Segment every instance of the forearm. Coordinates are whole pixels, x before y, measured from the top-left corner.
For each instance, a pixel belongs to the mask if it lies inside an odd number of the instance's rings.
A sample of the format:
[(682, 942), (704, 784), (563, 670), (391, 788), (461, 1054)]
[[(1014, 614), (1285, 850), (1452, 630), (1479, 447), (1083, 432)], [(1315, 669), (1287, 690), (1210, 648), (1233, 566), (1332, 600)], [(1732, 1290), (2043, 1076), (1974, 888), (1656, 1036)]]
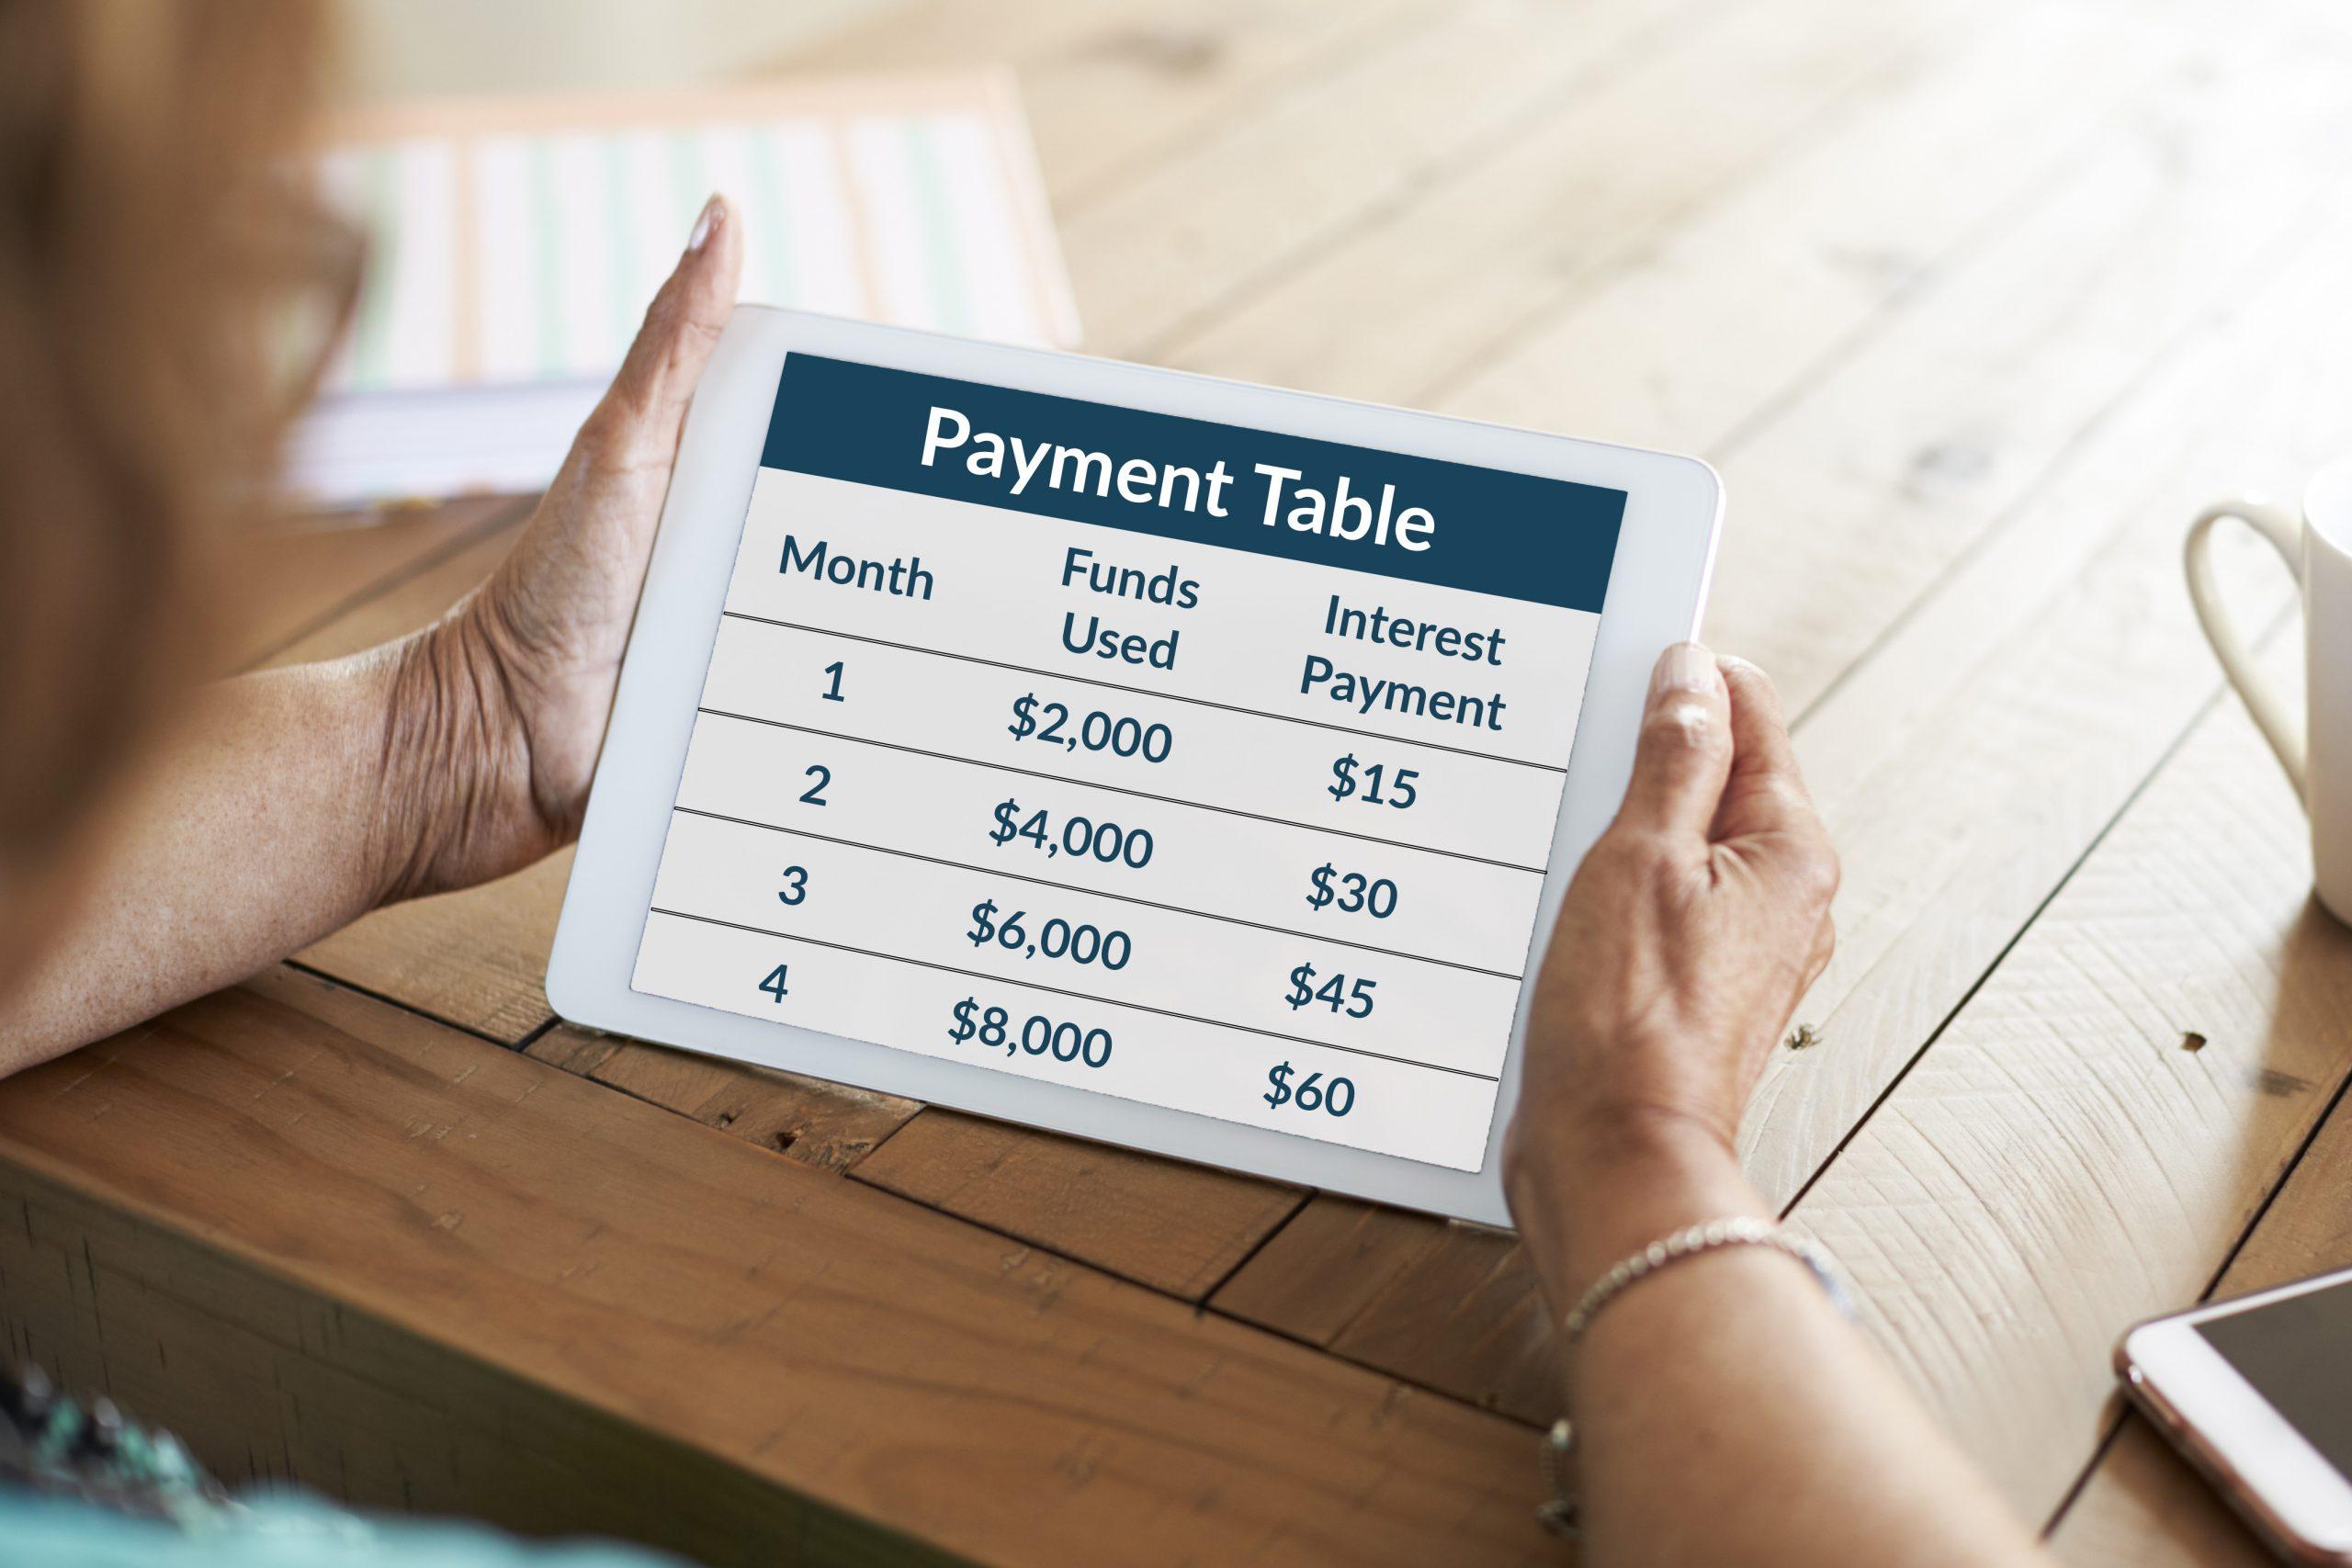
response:
[[(1572, 1354), (1569, 1388), (1592, 1563), (1735, 1562), (1770, 1565), (1852, 1562), (1897, 1564), (2039, 1562), (2040, 1548), (1858, 1329), (1845, 1322), (1802, 1263), (1769, 1248), (1732, 1247), (1679, 1261), (1633, 1285), (1599, 1314)], [(1562, 1309), (1616, 1260), (1690, 1224), (1728, 1215), (1770, 1213), (1726, 1152), (1696, 1138), (1669, 1141), (1671, 1151), (1624, 1156), (1603, 1173), (1520, 1174), (1521, 1225), (1554, 1305)]]
[(78, 891), (32, 964), (0, 998), (0, 1073), (44, 1060), (251, 974), (369, 910), (390, 895), (401, 863), (387, 834), (391, 719), (408, 645), (391, 645), (350, 659), (248, 675), (196, 693), (186, 721), (91, 835), (95, 845)]

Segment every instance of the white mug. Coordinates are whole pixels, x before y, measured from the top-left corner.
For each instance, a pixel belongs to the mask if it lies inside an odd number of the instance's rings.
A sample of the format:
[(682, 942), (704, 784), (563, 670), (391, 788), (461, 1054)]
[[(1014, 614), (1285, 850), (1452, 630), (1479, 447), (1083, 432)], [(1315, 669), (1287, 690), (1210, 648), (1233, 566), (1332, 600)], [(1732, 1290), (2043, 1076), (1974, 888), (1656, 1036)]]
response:
[[(2352, 457), (2321, 468), (2306, 488), (2301, 514), (2253, 498), (2233, 498), (2210, 506), (2189, 528), (2184, 550), (2188, 586), (2202, 627), (2222, 666), (2301, 796), (2312, 828), (2316, 897), (2335, 918), (2352, 924)], [(2269, 541), (2286, 560), (2301, 585), (2306, 645), (2308, 723), (2301, 723), (2254, 670), (2247, 649), (2220, 602), (2210, 557), (2211, 529), (2221, 518), (2239, 518)]]

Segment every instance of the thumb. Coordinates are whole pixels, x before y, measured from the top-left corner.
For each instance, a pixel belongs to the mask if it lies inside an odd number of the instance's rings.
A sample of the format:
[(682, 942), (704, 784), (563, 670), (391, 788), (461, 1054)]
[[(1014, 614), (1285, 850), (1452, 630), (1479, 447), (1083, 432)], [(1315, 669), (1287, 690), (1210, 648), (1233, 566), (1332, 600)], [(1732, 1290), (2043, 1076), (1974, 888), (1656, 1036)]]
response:
[(686, 406), (725, 325), (734, 301), (741, 263), (741, 243), (736, 213), (723, 196), (713, 195), (703, 208), (677, 265), (654, 297), (622, 366), (588, 424), (604, 457), (633, 467), (644, 461), (666, 465), (674, 455)]
[(1728, 689), (1712, 653), (1699, 643), (1684, 642), (1667, 649), (1656, 665), (1642, 725), (1633, 774), (1618, 820), (1623, 826), (1705, 840), (1730, 773), (1733, 756)]

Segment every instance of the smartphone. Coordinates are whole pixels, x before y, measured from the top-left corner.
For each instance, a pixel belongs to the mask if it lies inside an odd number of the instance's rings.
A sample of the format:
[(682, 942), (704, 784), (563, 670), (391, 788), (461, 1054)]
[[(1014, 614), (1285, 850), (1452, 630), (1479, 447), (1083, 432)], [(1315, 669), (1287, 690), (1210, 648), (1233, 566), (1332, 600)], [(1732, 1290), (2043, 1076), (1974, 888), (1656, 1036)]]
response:
[(2131, 1398), (2272, 1546), (2293, 1562), (2352, 1565), (2352, 1269), (2143, 1323), (2125, 1333), (2116, 1350), (2115, 1364)]

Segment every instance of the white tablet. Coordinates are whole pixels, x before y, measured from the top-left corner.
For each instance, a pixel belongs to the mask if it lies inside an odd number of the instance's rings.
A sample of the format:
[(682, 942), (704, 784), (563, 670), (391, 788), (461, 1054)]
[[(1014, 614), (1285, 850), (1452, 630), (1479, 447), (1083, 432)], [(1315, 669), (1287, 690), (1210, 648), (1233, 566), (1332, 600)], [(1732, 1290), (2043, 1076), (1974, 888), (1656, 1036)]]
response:
[(1452, 1215), (1505, 1224), (1498, 1153), (1515, 1094), (1526, 994), (1567, 878), (1622, 797), (1653, 659), (1698, 626), (1721, 508), (1717, 479), (1701, 461), (1127, 366), (748, 307), (735, 312), (696, 394), (661, 525), (548, 970), (549, 998), (573, 1022), (1130, 1146)]

